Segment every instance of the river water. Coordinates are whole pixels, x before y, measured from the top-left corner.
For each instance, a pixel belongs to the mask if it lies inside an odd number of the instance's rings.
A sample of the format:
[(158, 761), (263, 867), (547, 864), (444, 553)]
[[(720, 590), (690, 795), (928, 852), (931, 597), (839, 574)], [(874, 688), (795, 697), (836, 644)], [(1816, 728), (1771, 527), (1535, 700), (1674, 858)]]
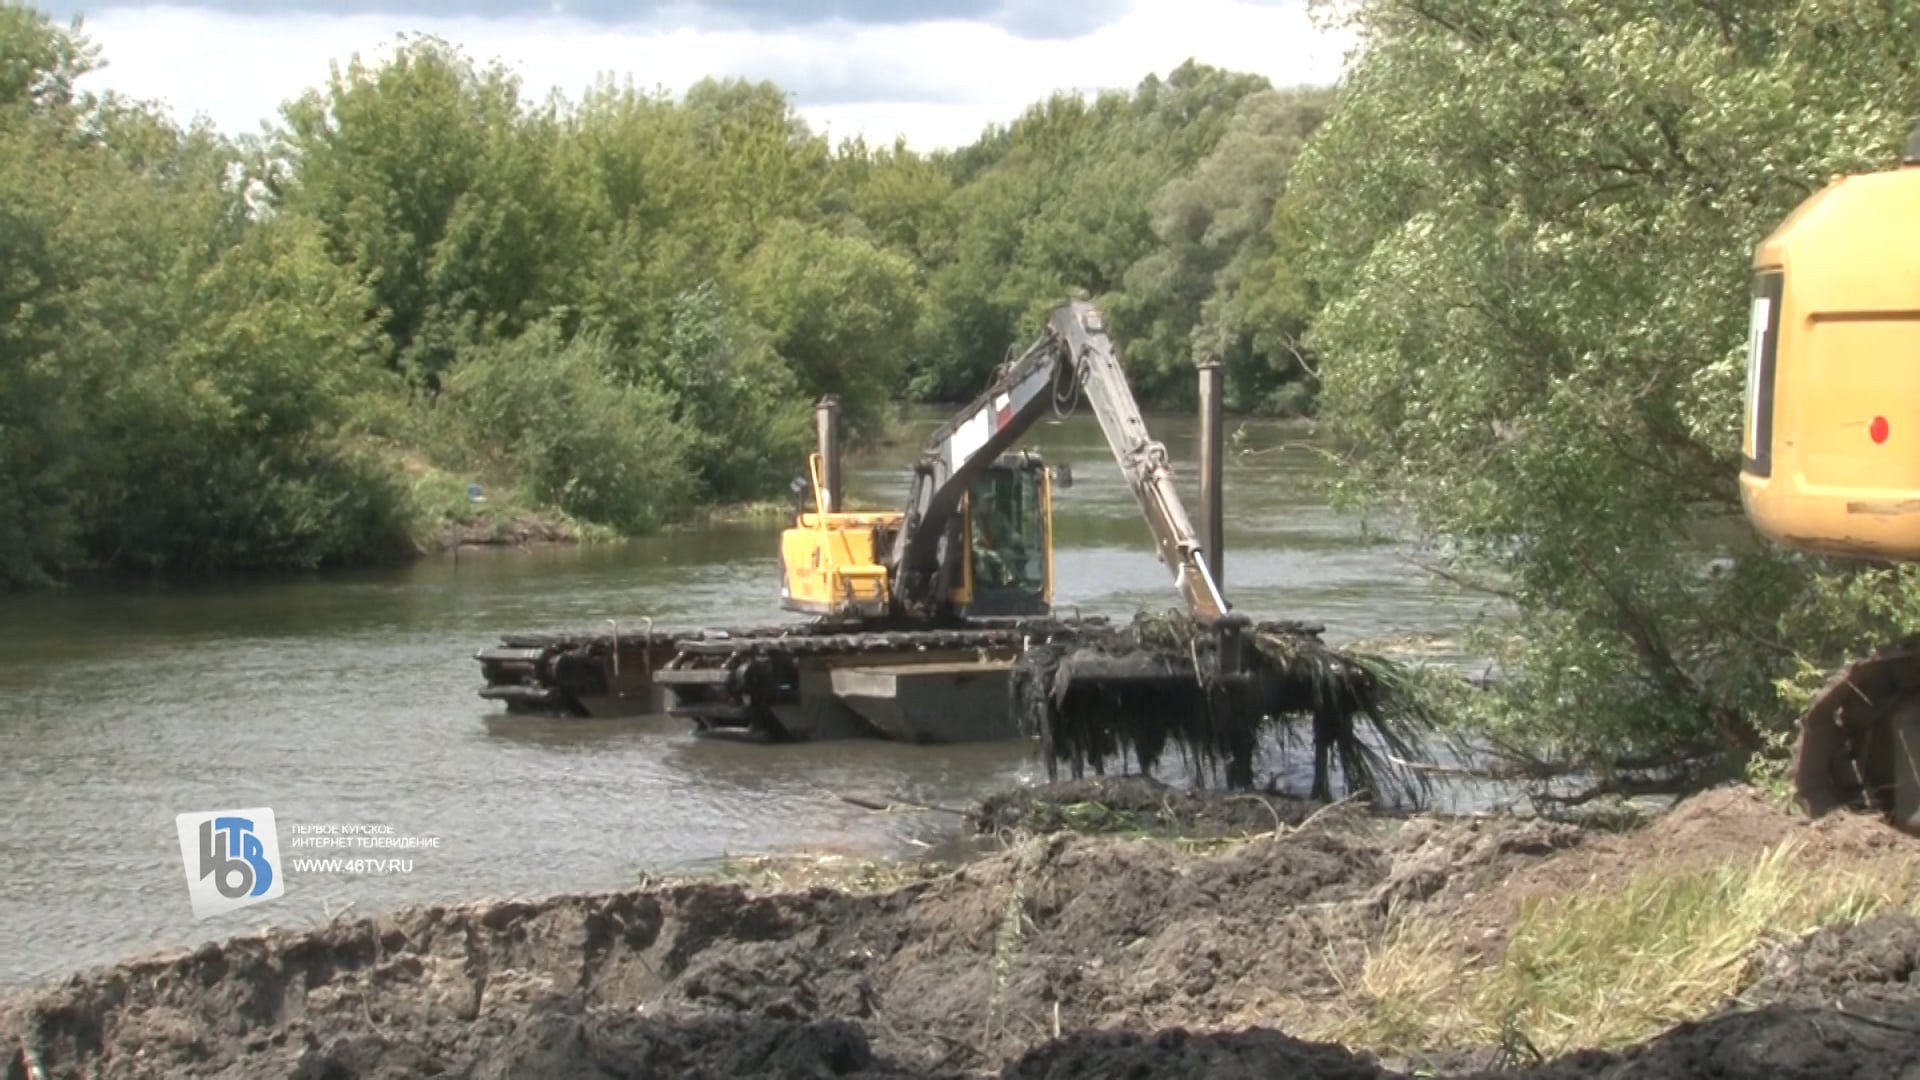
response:
[[(955, 826), (952, 814), (871, 813), (838, 797), (861, 792), (951, 808), (1045, 774), (1023, 743), (931, 748), (858, 741), (772, 747), (691, 738), (683, 724), (659, 718), (605, 721), (511, 717), (476, 696), (481, 682), (472, 654), (508, 631), (605, 628), (606, 621), (679, 627), (777, 621), (776, 520), (685, 529), (618, 546), (514, 552), (468, 550), (390, 570), (191, 586), (116, 586), (0, 600), (0, 986), (45, 979), (72, 969), (272, 924), (290, 925), (415, 903), (628, 886), (642, 873), (694, 869), (734, 855), (803, 851), (908, 855)], [(1399, 548), (1364, 540), (1358, 522), (1332, 514), (1313, 486), (1327, 471), (1325, 457), (1296, 428), (1239, 420), (1247, 452), (1229, 456), (1226, 591), (1238, 609), (1256, 617), (1322, 621), (1330, 641), (1457, 633), (1478, 607), (1416, 571)], [(1043, 425), (1029, 443), (1073, 468), (1075, 484), (1056, 499), (1058, 604), (1119, 618), (1178, 602), (1091, 414)], [(257, 806), (274, 811), (283, 865), (281, 898), (199, 921), (191, 910), (175, 814)], [(850, 460), (849, 497), (888, 505), (904, 498), (910, 445)], [(301, 848), (310, 826), (365, 825), (438, 846), (371, 850)], [(1179, 417), (1151, 421), (1179, 466), (1192, 513), (1193, 422)], [(407, 866), (298, 868), (296, 857), (405, 859)], [(1437, 661), (1468, 662), (1442, 645)]]

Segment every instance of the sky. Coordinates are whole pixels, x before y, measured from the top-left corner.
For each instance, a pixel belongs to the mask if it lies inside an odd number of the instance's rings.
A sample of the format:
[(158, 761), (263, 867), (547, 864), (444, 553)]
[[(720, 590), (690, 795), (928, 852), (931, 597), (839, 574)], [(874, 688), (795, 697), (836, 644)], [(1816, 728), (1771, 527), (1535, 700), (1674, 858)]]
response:
[(518, 73), (531, 97), (555, 88), (574, 100), (599, 76), (676, 94), (706, 75), (776, 82), (816, 131), (890, 144), (898, 134), (921, 151), (969, 144), (990, 123), (1004, 123), (1056, 90), (1128, 89), (1150, 73), (1164, 75), (1187, 59), (1266, 76), (1278, 86), (1333, 82), (1351, 39), (1317, 26), (1304, 0), (589, 0), (207, 0), (179, 5), (123, 0), (27, 0), (62, 23), (76, 14), (108, 64), (88, 85), (165, 103), (182, 122), (202, 114), (229, 134), (253, 132), (275, 117), (282, 102), (326, 81), (330, 62), (383, 56), (401, 34), (428, 34), (456, 44), (477, 61), (500, 60)]

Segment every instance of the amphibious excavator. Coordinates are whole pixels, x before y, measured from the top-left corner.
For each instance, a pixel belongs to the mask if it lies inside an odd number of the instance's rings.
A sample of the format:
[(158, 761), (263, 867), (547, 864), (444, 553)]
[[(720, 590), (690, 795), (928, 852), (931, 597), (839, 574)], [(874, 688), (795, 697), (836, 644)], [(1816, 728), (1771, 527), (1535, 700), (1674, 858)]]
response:
[[(1898, 168), (1837, 178), (1797, 207), (1755, 250), (1740, 488), (1746, 513), (1763, 536), (1794, 550), (1880, 562), (1920, 560), (1920, 129), (1915, 130)], [(1920, 834), (1920, 636), (1886, 644), (1837, 673), (1802, 715), (1792, 769), (1796, 797), (1814, 817), (1843, 806), (1880, 811), (1905, 832)]]
[(1042, 419), (1087, 398), (1143, 513), (1190, 616), (1204, 626), (1233, 621), (1176, 489), (1165, 446), (1151, 439), (1097, 307), (1082, 300), (1055, 307), (1037, 341), (998, 369), (987, 388), (925, 441), (902, 510), (848, 510), (843, 499), (837, 401), (824, 398), (817, 410), (819, 444), (795, 490), (801, 501), (778, 546), (781, 607), (813, 617), (807, 622), (738, 629), (596, 635), (592, 640), (518, 637), (478, 654), (490, 684), (481, 693), (515, 708), (590, 713), (660, 711), (692, 721), (705, 733), (735, 732), (770, 738), (818, 738), (871, 733), (911, 741), (962, 741), (1013, 736), (1007, 678), (1013, 661), (1033, 644), (1097, 638), (1113, 631), (1105, 620), (1054, 616), (1052, 492), (1071, 483), (1071, 473), (1015, 446)]
[[(1146, 770), (1170, 742), (1205, 762), (1225, 763), (1229, 784), (1250, 785), (1254, 745), (1263, 726), (1312, 719), (1316, 793), (1326, 793), (1328, 756), (1337, 754), (1350, 785), (1369, 783), (1381, 760), (1354, 738), (1353, 717), (1363, 713), (1402, 751), (1381, 715), (1382, 693), (1373, 670), (1324, 646), (1319, 626), (1293, 621), (1254, 622), (1230, 609), (1220, 590), (1220, 372), (1217, 362), (1201, 364), (1201, 496), (1204, 539), (1185, 513), (1165, 447), (1151, 438), (1097, 307), (1074, 300), (1054, 308), (1036, 342), (1000, 367), (985, 390), (926, 439), (901, 510), (849, 509), (843, 501), (836, 402), (825, 398), (816, 411), (820, 442), (795, 490), (798, 505), (778, 544), (781, 607), (808, 620), (736, 629), (664, 631), (647, 624), (590, 635), (514, 635), (477, 654), (487, 680), (481, 696), (507, 703), (510, 710), (600, 715), (662, 712), (691, 721), (700, 732), (780, 740), (874, 736), (910, 742), (953, 742), (1038, 736), (1052, 766), (1066, 760), (1076, 772), (1128, 751)], [(1089, 401), (1181, 600), (1179, 609), (1122, 624), (1054, 611), (1052, 495), (1071, 475), (1015, 444), (1049, 413), (1071, 408), (1082, 396)]]

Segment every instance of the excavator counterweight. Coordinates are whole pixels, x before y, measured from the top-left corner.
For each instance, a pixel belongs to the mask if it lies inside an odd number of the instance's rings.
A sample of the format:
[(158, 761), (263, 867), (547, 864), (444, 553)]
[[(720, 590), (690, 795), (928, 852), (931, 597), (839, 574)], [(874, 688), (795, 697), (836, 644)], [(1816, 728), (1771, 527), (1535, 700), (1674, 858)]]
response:
[[(1740, 490), (1745, 511), (1759, 532), (1779, 545), (1818, 554), (1879, 561), (1920, 560), (1920, 290), (1920, 131), (1898, 168), (1836, 179), (1797, 207), (1757, 248), (1754, 260)], [(1797, 799), (1813, 815), (1844, 806), (1879, 810), (1905, 831), (1920, 833), (1920, 642), (1894, 642), (1838, 672), (1801, 718), (1792, 772)]]

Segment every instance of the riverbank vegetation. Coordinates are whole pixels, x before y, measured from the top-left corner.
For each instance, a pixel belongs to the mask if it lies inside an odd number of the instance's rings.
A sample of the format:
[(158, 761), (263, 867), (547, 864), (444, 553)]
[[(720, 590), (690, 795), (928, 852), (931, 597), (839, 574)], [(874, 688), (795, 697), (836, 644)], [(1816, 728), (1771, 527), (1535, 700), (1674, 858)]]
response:
[(1333, 115), (1302, 152), (1283, 209), (1316, 310), (1308, 340), (1322, 364), (1321, 415), (1345, 450), (1345, 492), (1356, 504), (1391, 508), (1411, 522), (1439, 567), (1504, 598), (1513, 616), (1489, 624), (1480, 646), (1501, 661), (1497, 692), (1463, 694), (1459, 704), (1480, 736), (1532, 777), (1575, 765), (1598, 779), (1598, 789), (1689, 788), (1759, 758), (1778, 762), (1793, 705), (1843, 658), (1914, 625), (1920, 602), (1911, 571), (1836, 564), (1772, 549), (1744, 523), (1737, 490), (1752, 250), (1790, 210), (1836, 174), (1896, 165), (1920, 100), (1920, 74), (1907, 47), (1920, 33), (1920, 5), (1580, 1), (1547, 8), (1502, 0), (1360, 0), (1342, 6), (1365, 45)]
[(577, 98), (538, 98), (506, 71), (437, 40), (405, 39), (372, 59), (346, 58), (258, 135), (231, 138), (142, 103), (84, 89), (102, 59), (83, 33), (9, 1), (0, 18), (0, 587), (40, 584), (96, 568), (191, 573), (375, 561), (530, 520), (636, 534), (708, 507), (776, 497), (803, 466), (813, 400), (838, 393), (854, 439), (882, 432), (898, 400), (970, 397), (1048, 306), (1076, 287), (1105, 298), (1146, 402), (1182, 403), (1196, 341), (1229, 357), (1237, 407), (1303, 409), (1297, 311), (1267, 300), (1267, 223), (1294, 153), (1325, 111), (1329, 91), (1275, 91), (1263, 79), (1188, 65), (1127, 92), (1051, 98), (959, 151), (926, 154), (813, 133), (772, 84), (706, 80), (676, 99), (603, 82)]

